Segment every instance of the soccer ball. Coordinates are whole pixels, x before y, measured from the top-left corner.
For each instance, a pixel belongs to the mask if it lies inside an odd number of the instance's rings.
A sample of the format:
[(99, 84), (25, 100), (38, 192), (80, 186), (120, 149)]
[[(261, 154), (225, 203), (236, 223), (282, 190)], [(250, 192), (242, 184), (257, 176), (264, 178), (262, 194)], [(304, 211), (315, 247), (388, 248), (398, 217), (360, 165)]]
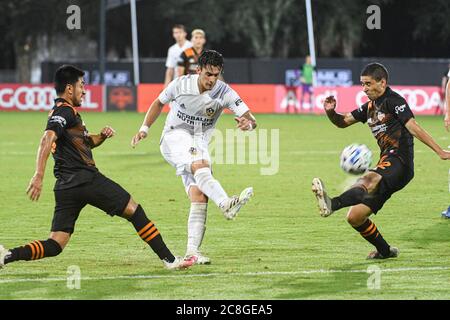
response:
[(366, 145), (362, 144), (357, 144), (356, 143), (345, 147), (341, 154), (340, 161), (340, 165), (343, 170), (348, 173), (358, 175), (366, 172), (369, 168), (372, 162), (372, 153)]

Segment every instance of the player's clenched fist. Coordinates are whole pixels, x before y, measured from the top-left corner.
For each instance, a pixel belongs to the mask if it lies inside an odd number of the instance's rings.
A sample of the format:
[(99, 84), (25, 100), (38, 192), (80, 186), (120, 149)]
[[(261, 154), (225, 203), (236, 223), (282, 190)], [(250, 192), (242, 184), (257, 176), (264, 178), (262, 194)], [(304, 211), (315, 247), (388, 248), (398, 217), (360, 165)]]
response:
[(115, 130), (112, 128), (108, 126), (106, 126), (106, 127), (102, 129), (101, 133), (100, 133), (103, 138), (105, 139), (113, 137), (115, 133)]
[(324, 109), (327, 110), (332, 110), (336, 108), (336, 98), (335, 100), (334, 96), (329, 96), (325, 99), (324, 104)]
[(143, 131), (140, 131), (132, 138), (131, 145), (134, 148), (139, 142), (139, 141), (147, 137), (148, 134), (147, 133)]

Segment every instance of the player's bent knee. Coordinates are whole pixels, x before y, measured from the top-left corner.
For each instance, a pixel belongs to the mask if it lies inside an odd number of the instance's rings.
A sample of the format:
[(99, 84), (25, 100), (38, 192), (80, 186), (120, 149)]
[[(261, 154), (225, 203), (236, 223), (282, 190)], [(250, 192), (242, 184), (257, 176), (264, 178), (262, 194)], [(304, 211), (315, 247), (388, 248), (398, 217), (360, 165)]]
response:
[(202, 168), (209, 168), (210, 166), (209, 162), (205, 160), (199, 160), (201, 161), (196, 161), (191, 164), (191, 170), (192, 174), (195, 174), (196, 171)]
[(67, 244), (70, 238), (70, 234), (67, 238), (63, 236), (59, 235), (55, 235), (55, 233), (51, 233), (53, 234), (48, 238), (46, 242), (47, 242), (45, 252), (45, 256), (47, 257), (51, 257), (59, 255), (63, 250)]
[(130, 199), (121, 216), (123, 218), (128, 220), (133, 216), (136, 211), (138, 207), (138, 205), (134, 200), (134, 199), (130, 197)]
[(208, 201), (208, 199), (206, 195), (202, 192), (200, 190), (197, 186), (194, 185), (189, 188), (189, 197), (191, 201), (191, 202), (202, 203), (207, 203)]
[(347, 221), (351, 226), (356, 227), (357, 227), (363, 224), (367, 218), (365, 215), (358, 214), (357, 212), (350, 210), (347, 215), (346, 218)]

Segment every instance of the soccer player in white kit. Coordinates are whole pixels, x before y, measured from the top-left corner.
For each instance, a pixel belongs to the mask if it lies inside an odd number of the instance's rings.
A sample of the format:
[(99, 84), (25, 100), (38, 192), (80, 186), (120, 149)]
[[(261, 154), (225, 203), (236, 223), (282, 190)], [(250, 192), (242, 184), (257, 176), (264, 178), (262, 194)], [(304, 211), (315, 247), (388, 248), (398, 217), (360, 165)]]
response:
[(181, 54), (188, 48), (192, 47), (192, 43), (186, 39), (187, 33), (184, 25), (178, 24), (173, 26), (172, 31), (173, 37), (176, 43), (169, 47), (165, 66), (166, 66), (166, 71), (165, 75), (164, 88), (173, 80), (178, 77), (177, 69), (178, 63), (180, 59)]
[(256, 127), (256, 121), (248, 107), (240, 98), (237, 93), (225, 83), (218, 79), (223, 70), (223, 56), (215, 50), (205, 50), (198, 59), (197, 74), (183, 76), (176, 79), (169, 84), (154, 101), (147, 112), (142, 126), (133, 138), (131, 143), (133, 147), (141, 140), (147, 137), (149, 128), (156, 120), (165, 104), (170, 103), (170, 110), (161, 136), (160, 147), (161, 152), (166, 161), (176, 169), (176, 174), (181, 176), (184, 185), (191, 202), (188, 224), (188, 239), (186, 257), (196, 256), (197, 264), (209, 264), (211, 259), (202, 255), (199, 249), (205, 232), (208, 199), (212, 200), (222, 211), (226, 219), (233, 219), (238, 213), (242, 206), (246, 204), (253, 194), (253, 187), (245, 188), (238, 196), (229, 197), (220, 184), (212, 175), (210, 156), (208, 150), (208, 145), (216, 123), (223, 110), (227, 108), (236, 114), (237, 127), (243, 131), (252, 130)]

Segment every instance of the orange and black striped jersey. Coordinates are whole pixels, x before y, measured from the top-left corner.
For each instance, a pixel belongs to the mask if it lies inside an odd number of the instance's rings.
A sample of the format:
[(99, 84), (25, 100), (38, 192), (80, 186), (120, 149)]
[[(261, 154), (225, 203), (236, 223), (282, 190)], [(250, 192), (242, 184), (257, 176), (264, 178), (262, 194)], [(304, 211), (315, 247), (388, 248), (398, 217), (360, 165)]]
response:
[(92, 180), (95, 174), (98, 170), (93, 159), (90, 142), (89, 134), (78, 112), (68, 102), (61, 98), (55, 99), (55, 105), (49, 114), (47, 123), (46, 130), (51, 130), (55, 132), (57, 139), (52, 149), (52, 152), (55, 163), (54, 168), (54, 174), (57, 179), (54, 190), (61, 190), (74, 187)]
[(178, 62), (178, 66), (184, 67), (184, 75), (191, 74), (196, 74), (196, 70), (198, 65), (198, 60), (200, 56), (203, 51), (197, 53), (195, 49), (192, 47), (183, 51), (180, 57), (180, 61)]
[(412, 169), (414, 168), (413, 160), (414, 158), (414, 147), (413, 136), (404, 125), (414, 116), (409, 106), (404, 98), (387, 86), (385, 93), (376, 100), (367, 102), (360, 107), (352, 112), (352, 116), (358, 121), (365, 123), (367, 122), (373, 134), (376, 139), (381, 152), (381, 156), (385, 155), (394, 154), (400, 157), (405, 164)]

